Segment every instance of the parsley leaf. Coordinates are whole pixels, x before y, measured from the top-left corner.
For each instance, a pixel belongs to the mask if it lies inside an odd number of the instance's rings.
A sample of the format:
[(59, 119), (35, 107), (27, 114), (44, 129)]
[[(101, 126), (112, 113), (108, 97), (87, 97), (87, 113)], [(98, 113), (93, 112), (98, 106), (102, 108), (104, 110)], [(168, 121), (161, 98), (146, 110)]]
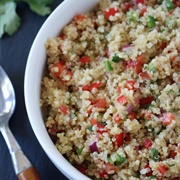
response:
[(0, 5), (0, 21), (1, 19), (0, 26), (0, 38), (6, 33), (9, 35), (11, 35), (15, 33), (18, 29), (20, 25), (20, 18), (16, 12), (16, 6), (17, 6), (19, 2), (24, 2), (28, 4), (31, 10), (38, 14), (39, 15), (43, 16), (51, 13), (51, 9), (48, 5), (54, 0), (1, 0)]
[(50, 7), (48, 7), (46, 6), (52, 2), (52, 0), (22, 0), (25, 2), (29, 5), (30, 9), (38, 14), (43, 16), (49, 14), (51, 11)]
[(156, 162), (160, 161), (159, 160), (159, 158), (158, 151), (154, 148), (152, 148), (150, 154), (150, 158), (152, 159)]
[(13, 2), (8, 2), (4, 3), (0, 3), (0, 17), (1, 21), (0, 26), (0, 39), (4, 33), (8, 33), (6, 34), (11, 35), (15, 32), (16, 32), (20, 25), (20, 17), (17, 15), (16, 10), (16, 4)]

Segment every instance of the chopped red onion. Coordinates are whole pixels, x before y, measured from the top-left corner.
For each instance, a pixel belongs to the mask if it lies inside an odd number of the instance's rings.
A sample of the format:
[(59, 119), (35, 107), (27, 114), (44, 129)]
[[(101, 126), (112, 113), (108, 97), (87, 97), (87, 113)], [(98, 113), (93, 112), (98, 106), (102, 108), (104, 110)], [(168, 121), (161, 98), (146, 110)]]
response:
[(132, 44), (128, 45), (126, 45), (122, 47), (123, 52), (124, 51), (131, 50), (134, 48), (134, 45)]
[(133, 107), (132, 108), (132, 104), (129, 104), (126, 109), (129, 114), (131, 112)]
[(91, 153), (97, 152), (99, 155), (99, 150), (96, 143), (98, 143), (96, 141), (94, 142), (89, 146), (91, 151)]
[(102, 61), (103, 59), (102, 55), (101, 57), (100, 55), (98, 58), (98, 61)]

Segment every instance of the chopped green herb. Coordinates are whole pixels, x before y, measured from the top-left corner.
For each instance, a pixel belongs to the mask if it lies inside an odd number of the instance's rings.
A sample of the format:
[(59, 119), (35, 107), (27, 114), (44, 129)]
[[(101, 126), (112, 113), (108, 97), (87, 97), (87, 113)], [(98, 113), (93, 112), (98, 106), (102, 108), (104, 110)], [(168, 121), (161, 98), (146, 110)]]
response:
[(154, 136), (155, 135), (155, 131), (154, 128), (153, 128), (149, 126), (150, 127), (146, 127), (148, 131), (149, 132)]
[(92, 126), (88, 127), (88, 130), (92, 132), (93, 132)]
[(171, 88), (168, 92), (168, 94), (173, 94), (174, 92), (173, 88), (172, 90)]
[(54, 124), (53, 127), (54, 130), (58, 129), (57, 128), (56, 124)]
[(113, 70), (113, 68), (109, 60), (105, 60), (107, 61), (104, 61), (105, 67), (107, 72), (109, 72)]
[(148, 27), (152, 28), (155, 27), (156, 23), (156, 19), (154, 17), (150, 16), (148, 16), (149, 20), (148, 18)]
[(106, 126), (108, 124), (105, 122), (100, 123), (104, 126)]
[(113, 165), (114, 165), (114, 163), (110, 156), (108, 157), (107, 158), (108, 162)]
[(129, 10), (131, 11), (128, 11), (126, 15), (127, 15), (127, 18), (131, 21), (135, 22), (136, 20), (136, 12), (133, 10)]
[(156, 176), (152, 176), (154, 175), (150, 176), (150, 180), (155, 179), (156, 179)]
[(81, 155), (82, 151), (82, 149), (80, 148), (78, 148), (77, 147), (76, 152), (78, 156)]
[(99, 113), (97, 117), (103, 117), (104, 113)]
[(158, 135), (164, 130), (167, 128), (164, 126), (162, 126), (160, 130), (157, 134)]
[(161, 5), (163, 1), (164, 0), (158, 0), (157, 3), (157, 4)]
[(74, 46), (72, 46), (71, 51), (71, 55), (75, 54), (74, 53)]
[(109, 33), (110, 32), (105, 32), (105, 36), (107, 36)]
[(152, 72), (156, 72), (156, 68), (152, 65), (154, 64), (149, 64), (148, 66), (148, 70)]
[(121, 156), (122, 155), (116, 154), (116, 166), (118, 166), (125, 162), (126, 158)]
[(113, 62), (117, 63), (123, 60), (123, 59), (116, 55), (114, 55), (112, 59)]
[(165, 31), (165, 29), (161, 29), (160, 31), (161, 33)]
[(161, 82), (161, 79), (157, 79), (156, 82), (159, 86)]
[(159, 157), (158, 152), (155, 148), (152, 148), (150, 154), (150, 158), (152, 158), (155, 162), (159, 161)]
[(79, 91), (77, 92), (78, 96), (81, 96), (81, 92)]
[(172, 4), (171, 0), (166, 0), (165, 6), (166, 6), (168, 10), (173, 10), (175, 7), (173, 3)]
[(77, 118), (76, 117), (76, 116), (73, 112), (71, 115), (72, 120), (73, 119)]
[(166, 27), (170, 28), (168, 29), (173, 29), (175, 25), (175, 20), (171, 17), (167, 17), (166, 21), (165, 22)]
[(148, 107), (149, 111), (150, 110), (155, 106), (152, 104), (150, 104)]
[(175, 164), (169, 164), (167, 163), (168, 166), (171, 167), (175, 166)]
[(137, 178), (140, 178), (140, 173), (136, 172), (135, 172), (133, 176)]

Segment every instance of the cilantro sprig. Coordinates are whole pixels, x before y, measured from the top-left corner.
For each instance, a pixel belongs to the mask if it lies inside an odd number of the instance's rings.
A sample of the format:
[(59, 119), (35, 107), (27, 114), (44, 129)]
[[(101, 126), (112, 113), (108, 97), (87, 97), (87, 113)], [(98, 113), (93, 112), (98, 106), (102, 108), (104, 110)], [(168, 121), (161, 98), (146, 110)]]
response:
[(51, 10), (51, 9), (48, 5), (52, 3), (53, 0), (1, 0), (0, 3), (0, 17), (1, 21), (0, 26), (0, 39), (6, 32), (6, 34), (11, 35), (15, 33), (18, 29), (21, 23), (21, 19), (17, 13), (16, 12), (16, 8), (18, 4), (18, 3), (23, 2), (28, 4), (31, 10), (39, 15), (44, 16), (50, 14)]

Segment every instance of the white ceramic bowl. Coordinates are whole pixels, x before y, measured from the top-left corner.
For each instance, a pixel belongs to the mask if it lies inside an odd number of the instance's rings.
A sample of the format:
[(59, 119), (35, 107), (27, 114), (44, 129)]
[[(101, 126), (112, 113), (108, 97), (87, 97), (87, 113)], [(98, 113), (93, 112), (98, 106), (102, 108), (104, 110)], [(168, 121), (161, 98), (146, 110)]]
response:
[(52, 38), (58, 35), (61, 30), (76, 14), (81, 13), (88, 11), (94, 7), (100, 0), (66, 0), (58, 6), (52, 13), (45, 22), (38, 33), (34, 41), (30, 51), (26, 67), (25, 76), (25, 82), (24, 86), (26, 107), (32, 128), (39, 142), (46, 153), (51, 160), (58, 169), (68, 178), (74, 180), (88, 180), (89, 178), (81, 173), (77, 170), (62, 156), (53, 143), (50, 138), (48, 134), (45, 126), (44, 121), (40, 107), (40, 99), (41, 81), (46, 61), (45, 44), (48, 37)]

